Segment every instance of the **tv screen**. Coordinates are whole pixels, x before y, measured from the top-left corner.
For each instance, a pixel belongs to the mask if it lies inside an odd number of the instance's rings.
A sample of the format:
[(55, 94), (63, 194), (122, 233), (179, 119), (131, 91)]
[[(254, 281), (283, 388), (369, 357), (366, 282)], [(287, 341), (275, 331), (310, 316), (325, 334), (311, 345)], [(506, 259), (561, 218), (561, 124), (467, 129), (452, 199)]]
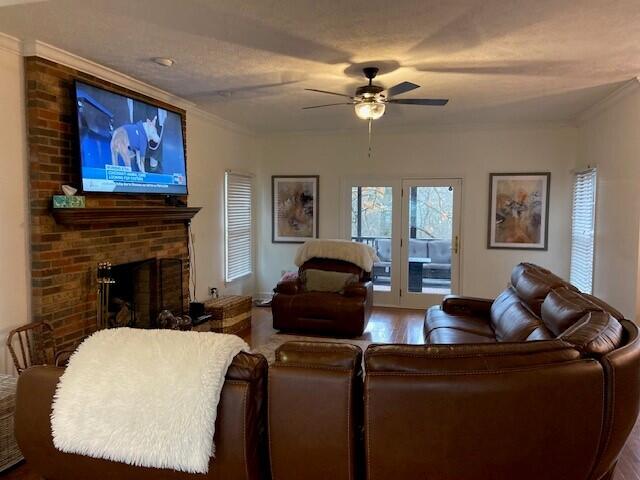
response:
[(88, 84), (76, 80), (75, 87), (82, 183), (83, 192), (140, 193), (178, 195), (187, 194), (187, 179), (181, 115), (177, 113)]

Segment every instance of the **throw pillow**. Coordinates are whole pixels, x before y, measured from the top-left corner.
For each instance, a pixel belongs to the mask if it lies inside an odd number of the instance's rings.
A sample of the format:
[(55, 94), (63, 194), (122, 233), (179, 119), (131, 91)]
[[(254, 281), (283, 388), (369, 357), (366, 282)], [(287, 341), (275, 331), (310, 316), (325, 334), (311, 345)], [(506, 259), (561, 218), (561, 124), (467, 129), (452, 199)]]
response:
[(358, 276), (352, 273), (337, 272), (313, 269), (307, 269), (303, 271), (302, 279), (307, 291), (329, 292), (340, 293), (343, 291), (346, 285), (357, 282)]

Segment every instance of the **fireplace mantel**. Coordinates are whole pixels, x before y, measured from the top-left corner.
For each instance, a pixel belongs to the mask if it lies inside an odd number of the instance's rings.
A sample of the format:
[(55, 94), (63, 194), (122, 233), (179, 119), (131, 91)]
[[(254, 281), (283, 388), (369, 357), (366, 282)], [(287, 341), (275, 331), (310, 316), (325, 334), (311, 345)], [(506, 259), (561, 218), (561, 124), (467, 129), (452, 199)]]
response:
[(53, 210), (53, 216), (57, 224), (66, 225), (93, 225), (103, 223), (134, 223), (150, 221), (182, 221), (186, 222), (190, 221), (193, 216), (200, 211), (201, 207), (178, 207), (164, 206), (152, 207), (146, 206), (144, 207), (112, 207), (90, 208), (62, 208)]

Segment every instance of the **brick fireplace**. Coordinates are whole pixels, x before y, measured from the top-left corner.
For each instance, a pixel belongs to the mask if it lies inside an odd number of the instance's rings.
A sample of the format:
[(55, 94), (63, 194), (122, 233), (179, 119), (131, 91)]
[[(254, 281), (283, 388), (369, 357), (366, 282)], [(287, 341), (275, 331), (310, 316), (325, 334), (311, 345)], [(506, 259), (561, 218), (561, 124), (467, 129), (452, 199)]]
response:
[[(57, 343), (61, 348), (70, 345), (96, 329), (97, 263), (108, 261), (115, 265), (154, 259), (177, 259), (181, 261), (182, 271), (183, 308), (188, 309), (188, 232), (185, 221), (152, 215), (134, 220), (115, 219), (110, 223), (96, 217), (96, 222), (87, 221), (79, 224), (56, 223), (51, 211), (52, 195), (60, 193), (62, 184), (80, 185), (79, 168), (74, 135), (73, 82), (76, 78), (95, 83), (119, 92), (184, 114), (185, 112), (89, 75), (38, 57), (27, 57), (25, 61), (26, 101), (30, 186), (32, 307), (34, 321), (46, 320), (52, 324)], [(100, 194), (87, 194), (86, 203), (88, 208), (117, 207), (164, 207), (164, 198), (143, 195), (131, 196)], [(183, 121), (183, 135), (186, 139), (186, 126)]]

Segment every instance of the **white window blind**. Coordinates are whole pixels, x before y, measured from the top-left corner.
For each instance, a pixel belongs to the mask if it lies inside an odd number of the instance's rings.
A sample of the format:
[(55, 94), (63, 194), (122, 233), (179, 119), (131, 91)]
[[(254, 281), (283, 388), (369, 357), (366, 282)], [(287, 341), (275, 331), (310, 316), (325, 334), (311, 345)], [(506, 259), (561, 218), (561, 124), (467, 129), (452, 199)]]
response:
[(226, 171), (225, 179), (225, 281), (229, 282), (252, 273), (252, 200), (253, 192), (251, 176)]
[(594, 253), (595, 229), (596, 189), (597, 174), (595, 168), (576, 173), (573, 193), (572, 232), (570, 282), (584, 293), (592, 293), (593, 287)]

